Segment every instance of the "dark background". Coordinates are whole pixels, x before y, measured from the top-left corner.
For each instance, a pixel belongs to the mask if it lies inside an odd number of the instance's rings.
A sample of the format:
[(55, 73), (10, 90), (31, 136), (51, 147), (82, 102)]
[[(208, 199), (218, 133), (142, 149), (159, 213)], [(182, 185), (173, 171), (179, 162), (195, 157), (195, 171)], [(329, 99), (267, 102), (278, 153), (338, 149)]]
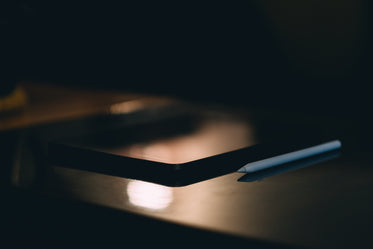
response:
[(38, 80), (56, 82), (63, 84), (77, 84), (116, 89), (176, 95), (181, 97), (249, 106), (270, 107), (283, 107), (292, 109), (331, 113), (361, 115), (370, 109), (371, 56), (372, 52), (371, 5), (369, 1), (340, 0), (274, 1), (269, 0), (240, 2), (200, 1), (132, 1), (123, 3), (74, 1), (52, 1), (31, 0), (27, 1), (4, 1), (2, 24), (4, 33), (3, 82), (26, 80)]
[[(270, 119), (281, 119), (284, 125), (292, 124), (298, 132), (303, 130), (296, 124), (304, 122), (320, 128), (326, 134), (330, 131), (343, 137), (343, 161), (320, 166), (327, 168), (320, 173), (321, 168), (314, 167), (295, 175), (283, 175), (264, 187), (252, 188), (260, 201), (249, 206), (273, 208), (273, 217), (283, 217), (277, 232), (297, 239), (299, 234), (309, 239), (315, 236), (315, 244), (331, 245), (335, 241), (348, 246), (353, 243), (370, 241), (368, 234), (371, 217), (371, 161), (370, 152), (371, 124), (370, 119), (371, 98), (372, 8), (369, 0), (256, 0), (243, 3), (198, 1), (140, 2), (115, 4), (108, 1), (95, 2), (75, 1), (8, 0), (0, 2), (1, 54), (1, 69), (0, 90), (9, 91), (18, 81), (33, 80), (62, 84), (175, 95), (189, 99), (238, 105), (247, 108), (260, 107), (352, 117), (348, 123), (343, 119), (323, 123), (325, 119), (301, 119), (306, 115), (289, 115), (280, 111)], [(138, 243), (145, 246), (164, 243), (170, 238), (191, 245), (198, 241), (243, 245), (244, 241), (218, 234), (207, 234), (182, 227), (163, 223), (135, 215), (54, 199), (7, 188), (7, 176), (18, 153), (19, 142), (24, 135), (12, 131), (1, 134), (2, 160), (2, 185), (6, 185), (2, 195), (5, 235), (14, 243), (50, 247), (49, 241), (58, 241), (61, 247), (73, 243), (94, 245), (119, 242)], [(275, 133), (282, 127), (268, 121)], [(140, 234), (148, 234), (147, 239), (138, 240)], [(118, 226), (127, 228), (125, 236)], [(362, 122), (351, 125), (355, 118)], [(257, 243), (264, 249), (270, 245)], [(331, 232), (332, 241), (324, 231)], [(291, 213), (296, 207), (299, 212)], [(368, 148), (366, 154), (361, 148)], [(261, 128), (267, 128), (259, 122)]]

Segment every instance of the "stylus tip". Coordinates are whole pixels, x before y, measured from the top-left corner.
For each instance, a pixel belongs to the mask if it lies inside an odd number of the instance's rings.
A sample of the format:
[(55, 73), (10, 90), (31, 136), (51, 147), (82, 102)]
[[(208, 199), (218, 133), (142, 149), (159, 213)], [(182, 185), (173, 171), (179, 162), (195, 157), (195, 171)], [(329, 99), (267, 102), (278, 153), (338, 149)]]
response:
[(237, 171), (237, 172), (242, 173), (246, 173), (246, 170), (243, 168), (245, 167), (241, 168), (238, 170)]

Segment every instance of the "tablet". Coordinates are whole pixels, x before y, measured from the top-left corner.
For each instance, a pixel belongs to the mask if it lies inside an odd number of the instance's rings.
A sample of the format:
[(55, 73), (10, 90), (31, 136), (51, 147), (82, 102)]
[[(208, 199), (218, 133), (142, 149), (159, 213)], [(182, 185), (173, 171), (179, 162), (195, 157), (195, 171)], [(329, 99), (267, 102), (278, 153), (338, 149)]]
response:
[[(83, 135), (76, 134), (71, 137), (58, 138), (48, 144), (48, 157), (50, 162), (57, 165), (125, 177), (146, 180), (172, 186), (189, 184), (207, 178), (236, 170), (239, 164), (232, 162), (230, 157), (224, 157), (223, 154), (245, 148), (256, 143), (253, 128), (246, 115), (238, 114), (231, 111), (225, 111), (208, 108), (197, 108), (187, 105), (179, 105), (178, 107), (172, 106), (164, 107), (155, 111), (139, 113), (138, 116), (122, 114), (122, 121), (120, 125), (113, 125), (113, 121), (118, 123), (118, 116), (107, 117), (107, 126), (88, 132), (82, 132)], [(122, 122), (128, 117), (129, 122)], [(220, 159), (213, 160), (218, 155)]]
[[(108, 125), (95, 130), (70, 137), (61, 138), (50, 142), (48, 148), (48, 159), (53, 164), (59, 166), (148, 181), (170, 186), (182, 186), (208, 179), (236, 171), (248, 163), (319, 143), (319, 141), (310, 141), (303, 139), (293, 139), (300, 136), (289, 136), (294, 130), (289, 127), (285, 129), (275, 125), (276, 129), (268, 129), (267, 137), (273, 138), (271, 142), (260, 135), (262, 133), (255, 122), (247, 114), (230, 110), (183, 105), (176, 108), (172, 108), (163, 106), (161, 110), (143, 113), (137, 116), (130, 116), (130, 122), (122, 122), (120, 126), (111, 124), (110, 118), (106, 119)], [(121, 118), (126, 119), (126, 114)], [(114, 122), (118, 122), (116, 117)]]

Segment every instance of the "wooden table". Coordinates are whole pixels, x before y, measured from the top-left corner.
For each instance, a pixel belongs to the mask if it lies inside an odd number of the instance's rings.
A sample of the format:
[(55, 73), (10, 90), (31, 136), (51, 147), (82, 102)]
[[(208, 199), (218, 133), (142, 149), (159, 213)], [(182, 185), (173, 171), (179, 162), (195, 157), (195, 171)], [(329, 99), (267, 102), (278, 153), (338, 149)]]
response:
[[(242, 125), (235, 125), (231, 135), (242, 137), (248, 134), (254, 137), (275, 135), (281, 132), (281, 127), (286, 127), (306, 133), (305, 125), (316, 133), (333, 135), (342, 140), (342, 153), (337, 157), (322, 161), (291, 171), (287, 171), (267, 177), (250, 175), (251, 181), (238, 180), (244, 175), (234, 172), (197, 182), (186, 186), (174, 187), (151, 183), (143, 180), (103, 174), (86, 170), (73, 169), (49, 164), (43, 151), (43, 145), (36, 131), (44, 138), (59, 129), (46, 129), (50, 125), (100, 113), (117, 112), (125, 113), (139, 106), (137, 100), (149, 99), (145, 102), (149, 107), (159, 99), (139, 94), (87, 89), (36, 83), (22, 83), (29, 97), (29, 104), (23, 112), (0, 118), (2, 154), (0, 158), (2, 208), (1, 219), (6, 229), (5, 237), (10, 238), (15, 245), (45, 247), (45, 248), (74, 245), (96, 247), (113, 247), (134, 243), (140, 247), (154, 247), (172, 248), (183, 246), (210, 246), (268, 248), (360, 248), (372, 246), (371, 227), (373, 220), (373, 160), (371, 154), (372, 149), (366, 124), (353, 119), (342, 119), (281, 111), (275, 109), (270, 112), (252, 112), (248, 115), (249, 131), (240, 133)], [(241, 119), (229, 119), (233, 124), (241, 124)], [(165, 123), (160, 127), (173, 128)], [(214, 129), (228, 126), (216, 126), (214, 122)]]

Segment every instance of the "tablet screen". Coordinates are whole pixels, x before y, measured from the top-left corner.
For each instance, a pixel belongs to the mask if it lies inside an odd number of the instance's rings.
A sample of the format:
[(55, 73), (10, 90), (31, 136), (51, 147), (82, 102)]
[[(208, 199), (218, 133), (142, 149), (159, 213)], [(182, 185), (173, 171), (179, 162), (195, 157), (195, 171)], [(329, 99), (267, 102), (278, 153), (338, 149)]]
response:
[[(180, 164), (227, 152), (249, 146), (255, 144), (253, 128), (247, 120), (211, 117), (200, 120), (192, 125), (193, 127), (186, 131), (174, 134), (155, 137), (150, 136), (150, 140), (136, 141), (129, 144), (127, 143), (123, 145), (119, 144), (115, 146), (104, 146), (98, 142), (95, 146), (95, 149), (101, 151), (118, 155), (159, 162), (171, 164)], [(161, 132), (157, 127), (149, 125), (148, 127), (139, 128), (136, 132), (146, 134), (152, 132), (159, 135)], [(173, 124), (164, 123), (165, 126)]]

